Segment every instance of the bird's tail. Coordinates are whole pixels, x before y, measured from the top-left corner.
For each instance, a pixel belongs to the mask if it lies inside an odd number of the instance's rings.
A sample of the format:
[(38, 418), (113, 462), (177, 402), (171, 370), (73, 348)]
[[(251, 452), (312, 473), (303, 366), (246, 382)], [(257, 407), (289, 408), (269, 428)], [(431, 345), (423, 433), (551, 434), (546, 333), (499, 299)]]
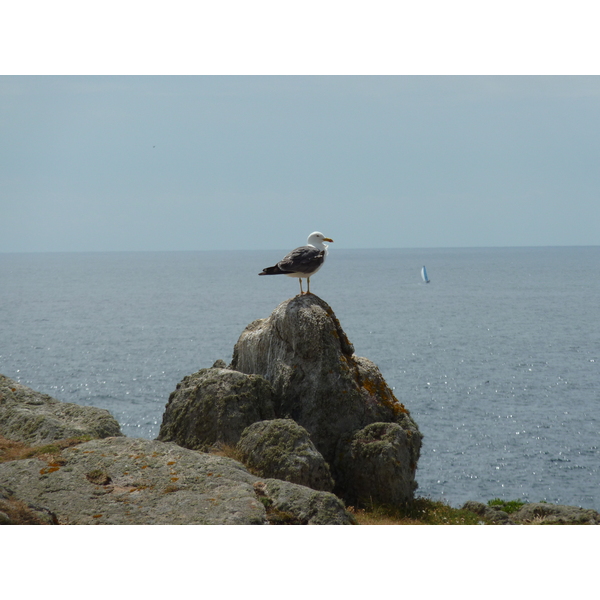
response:
[(283, 274), (284, 272), (276, 265), (274, 266), (265, 268), (259, 275), (268, 275)]

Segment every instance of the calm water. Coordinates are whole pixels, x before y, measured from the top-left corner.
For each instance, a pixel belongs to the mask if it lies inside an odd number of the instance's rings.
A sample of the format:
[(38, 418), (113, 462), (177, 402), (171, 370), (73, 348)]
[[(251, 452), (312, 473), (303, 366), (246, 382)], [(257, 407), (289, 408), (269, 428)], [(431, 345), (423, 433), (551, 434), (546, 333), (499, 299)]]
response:
[[(444, 499), (455, 507), (469, 499), (484, 501), (495, 497), (576, 504), (600, 510), (600, 247), (552, 248), (385, 250), (358, 251), (336, 250), (333, 244), (326, 266), (312, 281), (312, 290), (331, 305), (358, 353), (375, 361), (400, 400), (408, 407), (425, 436), (417, 477), (420, 495)], [(229, 362), (239, 334), (251, 320), (268, 316), (277, 304), (298, 292), (297, 280), (282, 277), (258, 278), (257, 273), (280, 258), (281, 251), (247, 252), (38, 254), (0, 254), (0, 373), (64, 401), (110, 409), (127, 436), (156, 438), (168, 396), (183, 377), (220, 359)], [(421, 265), (426, 264), (431, 284), (420, 282)]]

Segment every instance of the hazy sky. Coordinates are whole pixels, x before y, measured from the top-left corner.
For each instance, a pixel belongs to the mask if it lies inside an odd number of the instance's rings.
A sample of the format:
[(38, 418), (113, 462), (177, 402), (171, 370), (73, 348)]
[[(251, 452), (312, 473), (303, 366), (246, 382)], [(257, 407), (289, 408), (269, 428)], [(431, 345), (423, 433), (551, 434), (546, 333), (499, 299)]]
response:
[(148, 76), (0, 76), (0, 252), (246, 249), (286, 249), (304, 243), (308, 234), (317, 229), (335, 240), (336, 248), (600, 245), (600, 77), (556, 76)]

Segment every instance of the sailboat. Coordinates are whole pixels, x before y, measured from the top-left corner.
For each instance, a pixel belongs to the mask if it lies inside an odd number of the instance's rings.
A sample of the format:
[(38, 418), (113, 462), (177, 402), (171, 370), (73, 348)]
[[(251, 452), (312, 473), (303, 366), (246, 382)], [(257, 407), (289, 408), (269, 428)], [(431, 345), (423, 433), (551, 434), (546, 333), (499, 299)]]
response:
[(424, 282), (426, 283), (430, 283), (425, 266), (423, 266), (421, 271), (421, 275)]

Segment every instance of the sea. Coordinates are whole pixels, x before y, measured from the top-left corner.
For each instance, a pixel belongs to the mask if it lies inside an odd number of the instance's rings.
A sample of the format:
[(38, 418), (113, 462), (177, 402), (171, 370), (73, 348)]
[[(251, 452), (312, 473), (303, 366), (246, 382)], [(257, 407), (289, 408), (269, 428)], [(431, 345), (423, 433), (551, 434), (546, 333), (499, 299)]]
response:
[[(332, 244), (325, 267), (311, 279), (311, 290), (331, 306), (358, 354), (375, 362), (398, 399), (408, 408), (424, 436), (416, 477), (419, 487), (416, 494), (458, 507), (468, 500), (485, 502), (495, 498), (576, 505), (600, 511), (600, 247), (555, 247), (337, 250)], [(221, 359), (229, 364), (234, 345), (247, 323), (268, 316), (278, 304), (300, 292), (296, 278), (256, 276), (283, 256), (285, 250), (238, 251), (103, 253), (0, 253), (0, 373), (63, 401), (109, 409), (127, 436), (156, 439), (168, 397), (182, 378)], [(421, 280), (421, 269), (425, 264), (431, 282)]]

